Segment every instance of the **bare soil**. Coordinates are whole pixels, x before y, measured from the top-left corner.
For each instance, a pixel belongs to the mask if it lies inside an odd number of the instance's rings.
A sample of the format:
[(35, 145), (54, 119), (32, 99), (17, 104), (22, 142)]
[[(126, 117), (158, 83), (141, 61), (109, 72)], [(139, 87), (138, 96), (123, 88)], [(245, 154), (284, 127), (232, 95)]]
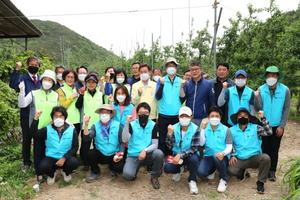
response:
[[(234, 177), (230, 177), (226, 193), (218, 193), (216, 190), (218, 183), (218, 174), (213, 181), (205, 181), (198, 179), (199, 195), (190, 195), (187, 179), (189, 172), (184, 172), (180, 181), (176, 182), (172, 181), (172, 174), (167, 174), (163, 173), (159, 179), (162, 188), (157, 190), (153, 189), (150, 180), (150, 175), (144, 167), (140, 168), (136, 181), (125, 181), (121, 174), (116, 178), (111, 178), (106, 165), (100, 165), (102, 173), (102, 177), (93, 183), (86, 183), (85, 178), (91, 173), (85, 173), (81, 172), (82, 165), (78, 168), (76, 173), (72, 175), (73, 179), (70, 184), (65, 184), (62, 175), (58, 175), (54, 185), (48, 186), (45, 182), (39, 186), (41, 190), (37, 195), (35, 199), (52, 200), (77, 200), (100, 199), (153, 199), (157, 200), (162, 199), (235, 199), (243, 200), (270, 199), (281, 199), (287, 194), (282, 184), (282, 178), (289, 166), (283, 166), (281, 172), (277, 171), (277, 182), (267, 182), (265, 185), (265, 194), (261, 195), (256, 193), (256, 185), (258, 169), (248, 169), (252, 177), (246, 178), (243, 182), (239, 181)], [(293, 155), (299, 155), (300, 151), (300, 141), (298, 138), (300, 127), (300, 123), (289, 121), (285, 130), (285, 134), (282, 140), (279, 156), (279, 162), (286, 160)], [(28, 179), (28, 184), (33, 186), (36, 182), (34, 178)]]

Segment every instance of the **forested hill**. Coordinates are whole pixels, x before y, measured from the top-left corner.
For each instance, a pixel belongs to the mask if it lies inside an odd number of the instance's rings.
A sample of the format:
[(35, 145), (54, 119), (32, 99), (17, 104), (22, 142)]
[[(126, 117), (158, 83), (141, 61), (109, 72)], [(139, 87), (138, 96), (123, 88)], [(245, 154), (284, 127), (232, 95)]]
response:
[(89, 66), (95, 63), (104, 62), (118, 57), (111, 52), (100, 46), (94, 43), (85, 37), (80, 35), (74, 31), (58, 23), (50, 21), (35, 20), (31, 20), (32, 23), (42, 31), (44, 35), (40, 38), (32, 38), (28, 39), (28, 49), (35, 51), (41, 51), (42, 47), (52, 57), (54, 57), (54, 64), (61, 64), (61, 47), (60, 38), (64, 37), (64, 64), (67, 65), (68, 61), (68, 48), (70, 48), (70, 64), (72, 68), (75, 68), (82, 65)]

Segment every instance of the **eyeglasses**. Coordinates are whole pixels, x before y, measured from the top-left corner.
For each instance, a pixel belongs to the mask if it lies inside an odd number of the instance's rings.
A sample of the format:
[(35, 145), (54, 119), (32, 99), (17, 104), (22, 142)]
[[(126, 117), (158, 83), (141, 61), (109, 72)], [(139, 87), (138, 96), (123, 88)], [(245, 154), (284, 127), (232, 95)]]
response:
[(144, 115), (142, 114), (146, 115), (149, 115), (149, 112), (147, 111), (143, 112), (138, 112), (138, 115)]

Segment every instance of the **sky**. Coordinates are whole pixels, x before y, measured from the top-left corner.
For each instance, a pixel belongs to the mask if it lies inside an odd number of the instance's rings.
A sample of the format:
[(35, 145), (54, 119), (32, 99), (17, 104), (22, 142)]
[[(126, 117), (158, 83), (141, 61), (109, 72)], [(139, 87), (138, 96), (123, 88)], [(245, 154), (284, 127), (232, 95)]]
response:
[[(137, 47), (137, 44), (149, 50), (151, 48), (152, 38), (155, 42), (158, 38), (161, 46), (174, 45), (178, 42), (186, 42), (189, 30), (201, 30), (205, 27), (207, 19), (209, 22), (209, 30), (213, 35), (214, 10), (212, 6), (215, 0), (153, 0), (149, 1), (139, 0), (112, 0), (108, 1), (100, 0), (26, 0), (11, 0), (14, 5), (29, 19), (34, 19), (47, 20), (57, 22), (67, 27), (102, 47), (112, 51), (117, 55), (124, 53), (127, 58), (131, 57)], [(217, 14), (222, 6), (223, 9), (220, 24), (218, 31), (218, 36), (222, 35), (224, 25), (229, 26), (228, 18), (235, 18), (237, 12), (241, 12), (244, 17), (248, 14), (247, 6), (250, 2), (256, 8), (268, 7), (270, 3), (269, 0), (220, 0), (218, 5)], [(297, 9), (300, 0), (276, 0), (275, 4), (279, 6), (279, 9), (285, 12)], [(262, 13), (258, 17), (263, 20), (270, 16), (266, 13)], [(60, 36), (57, 36), (58, 41)]]

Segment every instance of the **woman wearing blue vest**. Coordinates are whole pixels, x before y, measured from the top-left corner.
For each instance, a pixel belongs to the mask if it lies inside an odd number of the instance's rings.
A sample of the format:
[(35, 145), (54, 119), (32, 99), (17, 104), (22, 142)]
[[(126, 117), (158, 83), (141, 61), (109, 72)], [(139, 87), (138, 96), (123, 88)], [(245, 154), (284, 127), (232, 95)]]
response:
[(204, 145), (205, 150), (204, 152), (204, 156), (201, 161), (200, 165), (198, 169), (198, 176), (202, 178), (214, 174), (215, 171), (218, 170), (220, 177), (220, 181), (217, 190), (219, 192), (225, 192), (226, 190), (228, 181), (226, 169), (228, 161), (228, 156), (232, 150), (232, 138), (230, 129), (226, 126), (220, 123), (222, 115), (220, 107), (214, 106), (208, 110), (209, 123), (204, 122), (201, 131), (200, 147)]
[(79, 163), (75, 155), (78, 149), (78, 138), (77, 133), (74, 127), (65, 121), (68, 115), (68, 114), (65, 108), (61, 106), (53, 108), (50, 115), (52, 119), (53, 124), (47, 126), (40, 129), (38, 129), (39, 119), (43, 112), (39, 110), (36, 111), (36, 114), (32, 123), (30, 131), (31, 131), (32, 135), (38, 138), (42, 138), (45, 140), (46, 148), (46, 155), (42, 160), (40, 164), (40, 169), (42, 173), (48, 176), (47, 181), (47, 185), (52, 185), (55, 183), (55, 179), (58, 172), (56, 171), (58, 168), (62, 168), (61, 174), (63, 175), (64, 181), (68, 182), (72, 180), (71, 172), (77, 168)]
[(185, 106), (180, 108), (179, 113), (179, 122), (174, 125), (168, 125), (168, 132), (166, 140), (167, 147), (172, 150), (172, 154), (175, 158), (165, 163), (164, 168), (165, 173), (174, 173), (172, 180), (175, 181), (179, 181), (184, 168), (183, 166), (187, 166), (190, 174), (188, 178), (189, 186), (191, 194), (198, 194), (197, 181), (197, 171), (199, 164), (199, 158), (197, 154), (196, 154), (200, 146), (200, 133), (198, 130), (198, 126), (191, 122), (192, 118), (192, 110), (188, 107)]
[(229, 166), (227, 167), (227, 171), (228, 175), (233, 176), (237, 176), (240, 180), (244, 180), (247, 168), (259, 168), (258, 177), (258, 181), (256, 182), (257, 188), (257, 192), (260, 194), (264, 194), (264, 184), (267, 180), (268, 172), (270, 165), (270, 158), (267, 154), (263, 153), (261, 148), (262, 140), (262, 136), (268, 136), (272, 135), (272, 131), (271, 127), (265, 117), (263, 111), (259, 111), (258, 114), (260, 121), (254, 116), (252, 116), (247, 108), (241, 107), (235, 114), (231, 115), (231, 119), (234, 124), (230, 129), (232, 136), (233, 143), (233, 147), (235, 151), (232, 155), (229, 161)]
[[(29, 127), (32, 122), (36, 112), (36, 110), (42, 110), (44, 114), (41, 116), (40, 121), (38, 128), (45, 127), (52, 121), (50, 115), (52, 108), (59, 105), (58, 98), (58, 94), (52, 90), (56, 83), (55, 72), (49, 70), (45, 70), (45, 72), (41, 75), (40, 79), (42, 88), (38, 90), (33, 90), (25, 96), (24, 88), (25, 86), (23, 82), (21, 82), (20, 92), (18, 98), (18, 103), (20, 108), (24, 108), (31, 104), (30, 108), (29, 119)], [(42, 184), (44, 181), (43, 175), (39, 169), (40, 162), (45, 155), (45, 143), (43, 139), (39, 138), (34, 138), (34, 164), (35, 170), (37, 177), (37, 181)]]
[[(85, 116), (91, 116), (91, 120), (90, 120), (88, 128), (90, 129), (92, 125), (99, 121), (99, 115), (95, 112), (96, 108), (98, 108), (102, 106), (103, 102), (103, 93), (98, 90), (97, 89), (98, 77), (94, 74), (90, 74), (85, 77), (85, 82), (86, 90), (84, 91), (80, 91), (80, 94), (76, 103), (76, 108), (80, 109), (82, 115), (85, 115), (81, 117), (82, 120)], [(84, 166), (82, 170), (84, 172), (88, 172), (89, 170), (88, 155), (89, 148), (90, 150), (91, 141), (84, 141), (82, 138), (81, 142), (80, 153), (83, 163)], [(81, 128), (84, 129), (84, 122), (82, 122)], [(83, 137), (83, 132), (81, 132), (81, 137)]]
[(101, 172), (98, 163), (103, 164), (109, 164), (109, 170), (113, 178), (117, 176), (116, 172), (122, 172), (124, 164), (123, 154), (124, 150), (124, 145), (122, 142), (122, 129), (120, 123), (112, 119), (116, 112), (110, 104), (104, 104), (94, 112), (100, 115), (100, 119), (96, 123), (92, 125), (90, 129), (88, 127), (92, 116), (84, 116), (84, 132), (83, 139), (86, 141), (90, 141), (94, 138), (94, 142), (95, 148), (88, 151), (88, 160), (91, 167), (92, 174), (86, 179), (87, 184), (93, 182), (101, 176)]
[(137, 107), (138, 119), (132, 121), (131, 116), (127, 116), (127, 122), (125, 126), (122, 134), (122, 138), (123, 142), (129, 142), (128, 148), (128, 152), (126, 160), (123, 170), (123, 177), (125, 180), (132, 181), (136, 179), (137, 173), (140, 166), (146, 166), (153, 165), (151, 176), (151, 182), (154, 189), (160, 189), (160, 184), (157, 178), (160, 176), (163, 163), (164, 155), (161, 150), (157, 149), (158, 145), (158, 133), (156, 125), (153, 121), (149, 119), (151, 109), (149, 104), (145, 102), (141, 102)]
[(289, 116), (290, 110), (290, 106), (291, 96), (289, 88), (280, 82), (284, 77), (283, 73), (275, 66), (269, 66), (261, 77), (262, 81), (263, 79), (267, 83), (259, 87), (258, 91), (255, 92), (255, 103), (256, 109), (260, 109), (264, 111), (266, 117), (272, 127), (273, 135), (263, 138), (262, 147), (263, 152), (269, 155), (271, 159), (271, 164), (268, 176), (269, 181), (276, 181), (275, 173), (277, 169), (278, 158), (278, 154), (282, 137), (284, 133), (284, 128), (286, 125)]
[(227, 113), (224, 113), (224, 115), (227, 115), (227, 124), (224, 124), (230, 127), (234, 125), (229, 117), (233, 114), (241, 107), (245, 107), (249, 110), (252, 115), (255, 115), (254, 100), (254, 91), (246, 85), (247, 79), (247, 74), (246, 72), (242, 70), (238, 70), (235, 74), (235, 76), (234, 80), (236, 85), (232, 87), (227, 88), (228, 83), (226, 82), (223, 83), (223, 88), (219, 96), (218, 101), (218, 106), (221, 107), (225, 104), (227, 107)]

